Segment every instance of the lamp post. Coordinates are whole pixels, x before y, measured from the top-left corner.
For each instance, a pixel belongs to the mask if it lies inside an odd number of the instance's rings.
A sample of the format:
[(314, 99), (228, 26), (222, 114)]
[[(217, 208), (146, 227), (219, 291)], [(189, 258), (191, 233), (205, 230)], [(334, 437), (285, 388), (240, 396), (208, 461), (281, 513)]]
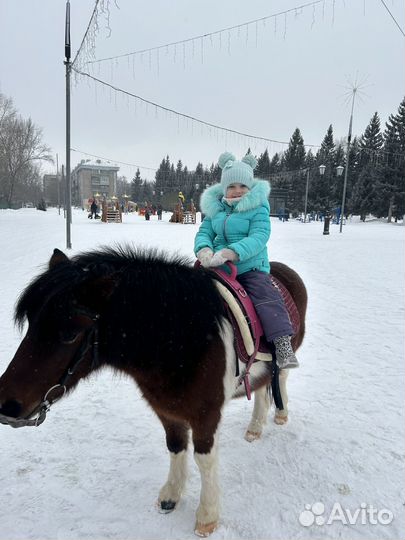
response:
[[(329, 235), (329, 230), (331, 215), (330, 217), (329, 200), (329, 183), (328, 186), (327, 208), (325, 212), (324, 223), (323, 235)], [(319, 165), (319, 172), (321, 176), (324, 176), (325, 171), (327, 166), (323, 165)], [(340, 165), (336, 167), (337, 176), (341, 176), (343, 171), (343, 167)]]

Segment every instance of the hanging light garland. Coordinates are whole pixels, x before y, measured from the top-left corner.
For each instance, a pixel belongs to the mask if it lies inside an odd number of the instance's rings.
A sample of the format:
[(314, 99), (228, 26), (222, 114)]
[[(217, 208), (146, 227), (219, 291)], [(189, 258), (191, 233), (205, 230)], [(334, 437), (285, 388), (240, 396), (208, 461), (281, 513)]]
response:
[[(282, 37), (286, 40), (288, 16), (293, 15), (296, 20), (305, 10), (312, 9), (311, 30), (316, 20), (316, 9), (318, 5), (322, 5), (322, 20), (325, 20), (325, 3), (330, 3), (332, 7), (332, 25), (334, 24), (335, 0), (314, 0), (295, 7), (245, 22), (188, 38), (148, 48), (141, 49), (117, 55), (96, 59), (94, 53), (94, 39), (96, 31), (89, 35), (89, 43), (87, 48), (88, 56), (93, 56), (77, 65), (78, 69), (91, 69), (93, 74), (96, 64), (99, 69), (102, 63), (110, 62), (111, 70), (119, 66), (121, 61), (125, 58), (129, 69), (132, 61), (132, 71), (135, 72), (134, 63), (138, 57), (143, 65), (144, 60), (147, 56), (150, 70), (154, 64), (158, 73), (162, 51), (168, 58), (170, 51), (173, 63), (178, 63), (179, 50), (182, 57), (182, 62), (184, 70), (187, 63), (187, 55), (188, 47), (191, 46), (191, 60), (195, 60), (197, 48), (200, 62), (204, 64), (204, 48), (208, 42), (211, 47), (218, 46), (222, 51), (224, 38), (226, 38), (228, 55), (231, 55), (231, 45), (232, 37), (239, 39), (244, 32), (246, 47), (251, 39), (251, 30), (254, 29), (254, 38), (255, 46), (258, 47), (259, 37), (262, 28), (266, 28), (266, 23), (273, 19), (274, 23), (274, 34), (278, 33), (278, 19), (283, 21)], [(99, 0), (108, 3), (109, 0)], [(94, 19), (98, 18), (96, 13)]]

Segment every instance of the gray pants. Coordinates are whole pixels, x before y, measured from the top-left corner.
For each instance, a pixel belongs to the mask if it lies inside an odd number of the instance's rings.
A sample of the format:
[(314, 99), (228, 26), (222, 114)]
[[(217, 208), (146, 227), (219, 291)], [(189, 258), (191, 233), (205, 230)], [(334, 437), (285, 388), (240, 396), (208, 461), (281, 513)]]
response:
[(289, 336), (293, 335), (293, 330), (285, 304), (280, 292), (273, 284), (268, 274), (260, 271), (253, 270), (244, 273), (237, 276), (237, 279), (245, 289), (252, 301), (254, 305), (261, 322), (266, 340), (270, 342), (276, 338), (282, 336)]

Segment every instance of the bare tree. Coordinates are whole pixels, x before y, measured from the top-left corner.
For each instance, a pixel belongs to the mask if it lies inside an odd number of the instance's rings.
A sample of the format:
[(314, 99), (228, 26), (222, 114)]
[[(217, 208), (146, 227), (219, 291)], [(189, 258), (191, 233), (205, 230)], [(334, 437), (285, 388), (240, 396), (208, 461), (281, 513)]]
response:
[(16, 188), (18, 185), (22, 186), (26, 183), (32, 182), (33, 172), (38, 170), (34, 167), (36, 163), (43, 160), (52, 162), (51, 149), (42, 142), (42, 130), (34, 124), (30, 118), (25, 120), (19, 116), (13, 106), (12, 100), (0, 94), (0, 197), (3, 198), (8, 206), (12, 205)]

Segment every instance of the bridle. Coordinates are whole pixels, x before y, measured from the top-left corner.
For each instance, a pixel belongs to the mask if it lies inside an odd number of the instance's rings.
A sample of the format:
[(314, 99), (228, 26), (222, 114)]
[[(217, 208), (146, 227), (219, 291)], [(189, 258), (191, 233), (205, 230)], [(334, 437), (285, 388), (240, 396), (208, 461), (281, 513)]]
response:
[[(0, 424), (5, 424), (15, 428), (27, 426), (38, 426), (43, 423), (52, 405), (56, 402), (63, 398), (67, 390), (67, 385), (81, 363), (84, 359), (90, 348), (92, 348), (92, 356), (91, 371), (99, 365), (99, 332), (98, 323), (100, 316), (83, 309), (76, 309), (75, 314), (83, 315), (91, 319), (93, 323), (90, 327), (86, 329), (81, 343), (59, 381), (59, 382), (48, 389), (38, 405), (25, 417), (19, 418), (15, 418), (0, 414)], [(61, 393), (52, 399), (52, 395), (55, 391), (60, 389)]]

